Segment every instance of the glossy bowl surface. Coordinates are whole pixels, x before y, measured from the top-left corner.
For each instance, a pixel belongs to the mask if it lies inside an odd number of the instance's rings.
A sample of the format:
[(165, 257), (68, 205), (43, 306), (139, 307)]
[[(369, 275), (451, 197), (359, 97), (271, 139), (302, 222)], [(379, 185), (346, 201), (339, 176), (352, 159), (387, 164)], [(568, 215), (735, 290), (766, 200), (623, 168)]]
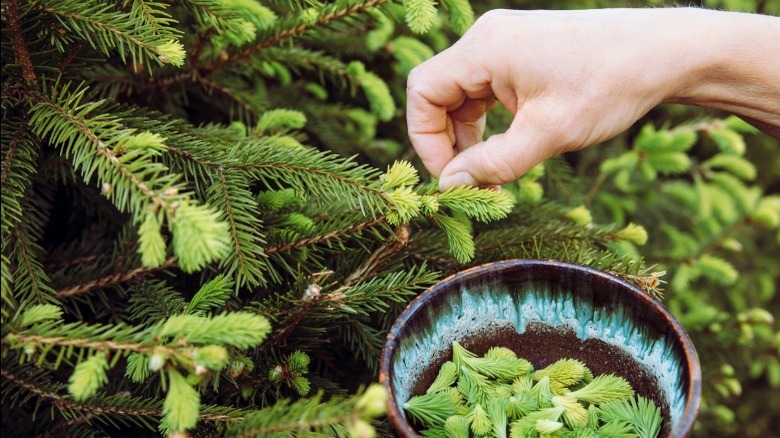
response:
[(380, 381), (388, 392), (388, 415), (397, 436), (414, 438), (418, 433), (406, 418), (402, 406), (411, 396), (422, 394), (434, 379), (442, 363), (451, 359), (451, 343), (456, 340), (475, 353), (482, 354), (490, 347), (498, 345), (509, 347), (539, 368), (565, 357), (582, 360), (595, 374), (614, 373), (627, 379), (638, 394), (651, 398), (661, 405), (664, 419), (661, 436), (684, 437), (690, 431), (698, 411), (701, 392), (701, 373), (698, 358), (690, 338), (679, 323), (661, 303), (632, 284), (604, 272), (578, 265), (552, 261), (530, 260), (510, 260), (483, 265), (454, 275), (433, 286), (411, 302), (389, 331), (380, 362)]

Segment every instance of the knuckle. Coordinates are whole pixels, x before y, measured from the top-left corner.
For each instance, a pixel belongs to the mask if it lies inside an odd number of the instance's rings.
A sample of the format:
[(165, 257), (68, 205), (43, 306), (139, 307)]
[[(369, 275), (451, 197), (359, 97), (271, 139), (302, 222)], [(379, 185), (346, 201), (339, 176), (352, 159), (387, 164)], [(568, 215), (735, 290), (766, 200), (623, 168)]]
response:
[(490, 176), (491, 182), (504, 183), (512, 181), (519, 177), (518, 173), (507, 159), (499, 155), (487, 148), (483, 148), (481, 151), (481, 160), (483, 167), (486, 176)]
[(462, 40), (465, 41), (472, 41), (474, 40), (479, 41), (485, 38), (491, 37), (495, 32), (495, 28), (501, 18), (502, 20), (503, 10), (491, 10), (479, 17), (474, 23)]
[(412, 90), (419, 86), (419, 79), (421, 76), (421, 65), (417, 65), (410, 71), (407, 77), (407, 90)]
[(482, 24), (491, 21), (500, 16), (506, 13), (506, 9), (493, 9), (488, 11), (483, 14), (476, 20), (475, 25)]
[(425, 62), (414, 67), (410, 72), (407, 77), (406, 89), (408, 93), (422, 94), (423, 90), (427, 85), (430, 75)]

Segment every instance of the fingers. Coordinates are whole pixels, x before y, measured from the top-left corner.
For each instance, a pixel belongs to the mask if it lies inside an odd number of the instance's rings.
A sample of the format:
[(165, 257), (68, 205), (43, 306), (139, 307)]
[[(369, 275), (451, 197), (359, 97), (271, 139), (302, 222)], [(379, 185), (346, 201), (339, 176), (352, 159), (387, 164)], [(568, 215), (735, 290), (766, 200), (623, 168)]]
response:
[(518, 115), (507, 132), (503, 134), (493, 135), (485, 141), (474, 145), (453, 158), (443, 169), (440, 176), (439, 188), (442, 192), (453, 186), (470, 185), (484, 186), (489, 185), (498, 185), (513, 181), (541, 162), (555, 154), (554, 139), (549, 136), (547, 131), (532, 123), (529, 119)]
[(491, 96), (483, 99), (471, 99), (467, 98), (460, 107), (448, 114), (452, 120), (453, 126), (453, 131), (455, 139), (454, 144), (456, 151), (462, 151), (473, 145), (482, 141), (486, 122), (486, 113), (496, 100)]
[[(410, 140), (418, 155), (432, 175), (438, 176), (447, 163), (453, 159), (456, 153), (454, 149), (459, 137), (458, 132), (462, 137), (461, 146), (468, 147), (467, 143), (476, 139), (481, 139), (481, 135), (479, 117), (474, 117), (487, 107), (485, 103), (466, 103), (468, 99), (481, 99), (492, 94), (489, 77), (483, 69), (472, 67), (470, 62), (459, 55), (459, 52), (450, 49), (416, 67), (409, 76), (407, 87), (407, 121)], [(448, 108), (452, 110), (455, 117), (448, 118)], [(448, 119), (451, 124), (448, 131)], [(455, 141), (451, 139), (454, 132)]]

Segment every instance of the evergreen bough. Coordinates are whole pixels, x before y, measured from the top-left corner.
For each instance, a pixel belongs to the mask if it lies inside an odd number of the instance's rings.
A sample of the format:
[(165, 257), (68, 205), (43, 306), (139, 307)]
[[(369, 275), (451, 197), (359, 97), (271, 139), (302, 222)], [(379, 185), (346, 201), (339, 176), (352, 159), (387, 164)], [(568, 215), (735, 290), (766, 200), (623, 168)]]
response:
[[(634, 246), (649, 240), (644, 227), (626, 222), (632, 211), (626, 188), (637, 171), (644, 178), (674, 175), (698, 164), (680, 156), (705, 131), (725, 154), (703, 162), (691, 183), (666, 183), (663, 191), (701, 214), (778, 227), (777, 197), (764, 197), (742, 184), (757, 174), (750, 161), (731, 159), (743, 151), (746, 127), (735, 119), (641, 132), (636, 147), (605, 166), (595, 191), (585, 193), (566, 162), (554, 158), (500, 191), (460, 188), (437, 194), (436, 182), (421, 178), (403, 132), (404, 75), (468, 28), (476, 15), (467, 1), (339, 0), (334, 2), (229, 0), (36, 0), (7, 0), (2, 4), (2, 234), (1, 283), (3, 429), (21, 435), (109, 435), (127, 429), (152, 433), (241, 436), (304, 434), (372, 435), (384, 410), (384, 392), (371, 384), (386, 331), (409, 299), (447, 274), (477, 263), (513, 257), (554, 258), (605, 269), (659, 295), (659, 274), (644, 265)], [(685, 230), (670, 227), (650, 234), (670, 236), (677, 246), (668, 254), (681, 262), (671, 281), (682, 286), (703, 277), (740, 285), (739, 271), (713, 251), (726, 237), (700, 248), (686, 240)], [(740, 313), (738, 330), (760, 334), (773, 315), (759, 308)], [(706, 197), (726, 190), (740, 194), (733, 199), (741, 218)], [(473, 399), (484, 401), (483, 380), (475, 373), (470, 382)], [(508, 409), (527, 413), (538, 400), (518, 398)], [(454, 418), (444, 428), (461, 431), (475, 419)], [(757, 372), (780, 373), (780, 363), (766, 359)], [(726, 321), (711, 312), (694, 320), (709, 325)], [(717, 388), (733, 388), (735, 379), (724, 374)], [(490, 121), (492, 130), (507, 114), (499, 112)], [(483, 403), (485, 416), (500, 408)], [(719, 232), (708, 222), (702, 234)]]

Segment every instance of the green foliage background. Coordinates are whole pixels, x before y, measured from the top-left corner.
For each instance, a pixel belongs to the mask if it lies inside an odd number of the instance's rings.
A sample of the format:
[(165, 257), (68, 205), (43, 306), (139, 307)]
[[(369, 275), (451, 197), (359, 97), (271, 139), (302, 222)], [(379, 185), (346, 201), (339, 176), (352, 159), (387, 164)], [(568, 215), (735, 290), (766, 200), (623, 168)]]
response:
[[(780, 144), (731, 116), (689, 107), (665, 106), (655, 109), (625, 133), (601, 146), (550, 160), (499, 192), (464, 189), (437, 195), (408, 144), (403, 114), (406, 75), (413, 67), (452, 43), (473, 21), (474, 13), (465, 0), (359, 0), (319, 1), (191, 0), (171, 1), (19, 0), (2, 2), (2, 429), (18, 436), (98, 436), (124, 433), (246, 436), (298, 434), (357, 435), (391, 433), (381, 417), (381, 395), (373, 386), (378, 356), (387, 328), (409, 300), (445, 275), (474, 264), (513, 257), (562, 259), (614, 272), (660, 297), (690, 331), (701, 358), (706, 384), (695, 436), (765, 436), (780, 427), (780, 338), (775, 317), (780, 311), (776, 290), (780, 284)], [(476, 15), (497, 6), (522, 9), (663, 6), (663, 2), (562, 1), (475, 2)], [(772, 0), (706, 1), (704, 6), (779, 14), (780, 6)], [(499, 108), (489, 114), (489, 132), (502, 132), (510, 116)]]

